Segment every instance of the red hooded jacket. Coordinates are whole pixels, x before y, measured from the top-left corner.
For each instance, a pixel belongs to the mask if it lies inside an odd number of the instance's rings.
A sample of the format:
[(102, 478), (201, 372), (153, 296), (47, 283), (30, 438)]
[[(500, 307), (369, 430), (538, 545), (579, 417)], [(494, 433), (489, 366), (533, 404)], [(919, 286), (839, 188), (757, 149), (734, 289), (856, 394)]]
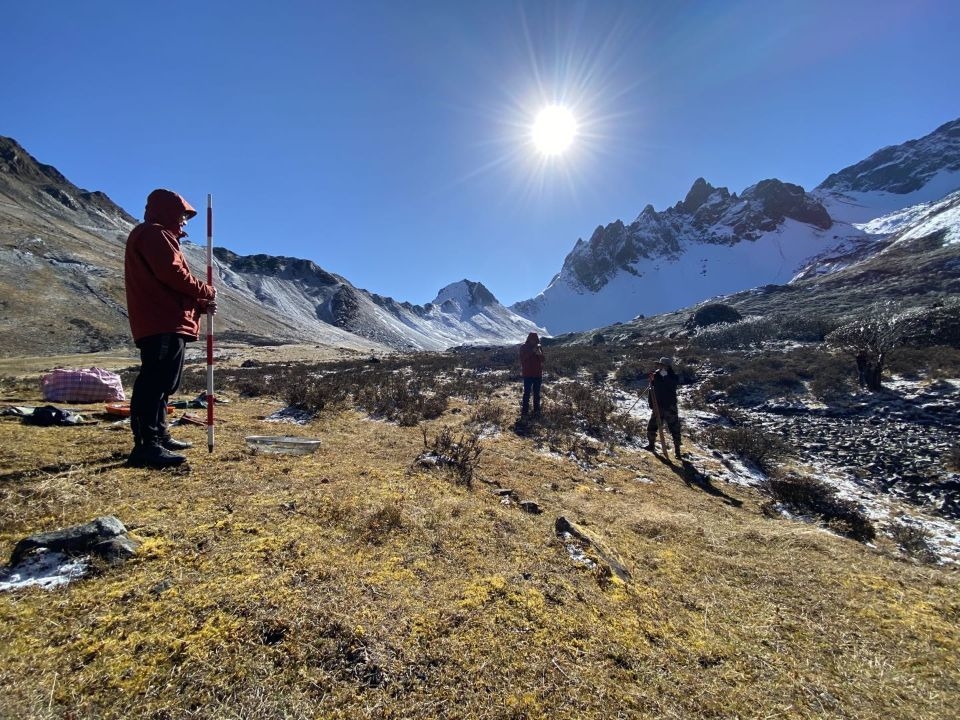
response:
[(519, 351), (521, 366), (521, 373), (522, 377), (542, 377), (544, 361), (544, 356), (537, 333), (531, 332), (528, 336), (526, 342), (521, 346)]
[(193, 341), (199, 337), (199, 315), (206, 310), (207, 302), (214, 298), (214, 289), (192, 274), (180, 247), (180, 239), (187, 234), (181, 230), (180, 219), (185, 214), (192, 218), (197, 212), (179, 195), (169, 190), (157, 189), (148, 196), (143, 222), (132, 230), (127, 240), (125, 254), (125, 285), (130, 326), (135, 341), (153, 335), (172, 332)]

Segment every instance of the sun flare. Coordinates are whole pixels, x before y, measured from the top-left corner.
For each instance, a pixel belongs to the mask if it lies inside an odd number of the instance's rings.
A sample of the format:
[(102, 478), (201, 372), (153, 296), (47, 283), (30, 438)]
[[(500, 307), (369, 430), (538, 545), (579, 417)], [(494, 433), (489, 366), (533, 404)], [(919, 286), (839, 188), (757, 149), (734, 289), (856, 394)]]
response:
[(540, 153), (547, 156), (560, 155), (569, 148), (577, 134), (577, 123), (569, 109), (555, 104), (541, 110), (536, 117), (532, 130), (532, 139), (535, 146)]

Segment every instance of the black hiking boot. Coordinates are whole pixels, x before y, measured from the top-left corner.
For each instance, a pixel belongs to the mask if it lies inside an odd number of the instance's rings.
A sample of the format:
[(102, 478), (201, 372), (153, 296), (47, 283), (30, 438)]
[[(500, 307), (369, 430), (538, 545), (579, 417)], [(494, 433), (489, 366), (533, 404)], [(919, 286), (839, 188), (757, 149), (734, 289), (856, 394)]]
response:
[(193, 447), (193, 443), (186, 441), (180, 441), (171, 437), (163, 440), (160, 443), (163, 448), (170, 451), (176, 451), (188, 449)]
[(186, 461), (186, 457), (169, 451), (160, 445), (152, 444), (136, 446), (129, 456), (127, 464), (131, 467), (150, 468), (160, 469), (170, 467), (178, 466)]

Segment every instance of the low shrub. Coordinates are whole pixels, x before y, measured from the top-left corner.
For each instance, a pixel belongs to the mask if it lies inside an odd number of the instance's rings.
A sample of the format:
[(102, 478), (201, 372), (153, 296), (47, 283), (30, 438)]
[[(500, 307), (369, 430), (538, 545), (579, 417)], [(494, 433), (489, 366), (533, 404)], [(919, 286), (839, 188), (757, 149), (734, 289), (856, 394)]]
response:
[(350, 396), (351, 387), (340, 378), (335, 376), (325, 377), (319, 377), (306, 375), (299, 373), (293, 373), (284, 384), (284, 398), (289, 406), (310, 411), (317, 414), (327, 408), (339, 407), (346, 403)]
[(753, 316), (735, 321), (729, 321), (698, 328), (692, 340), (693, 345), (703, 348), (724, 349), (733, 349), (760, 346), (767, 342), (777, 341), (802, 342), (822, 342), (826, 336), (836, 328), (836, 322), (821, 318), (797, 315), (776, 314), (768, 316)]
[(323, 365), (275, 365), (236, 369), (229, 374), (230, 381), (235, 390), (247, 396), (261, 396), (268, 395), (284, 399), (289, 405), (319, 414), (324, 409), (340, 407), (351, 402), (372, 415), (405, 425), (414, 425), (423, 420), (439, 417), (448, 407), (449, 395), (436, 369), (394, 367), (387, 363), (370, 364), (355, 361), (350, 363), (334, 363)]
[(705, 433), (705, 440), (708, 445), (724, 451), (733, 453), (765, 472), (771, 471), (776, 464), (784, 459), (789, 454), (789, 445), (780, 437), (751, 425), (735, 427), (716, 427), (708, 429)]
[(443, 390), (430, 388), (417, 377), (406, 377), (404, 373), (397, 372), (357, 387), (354, 392), (354, 402), (373, 416), (396, 422), (405, 426), (412, 426), (423, 420), (436, 419), (448, 408), (449, 397)]
[(570, 434), (578, 431), (576, 413), (572, 402), (568, 396), (558, 390), (554, 385), (544, 390), (543, 397), (542, 412), (536, 423), (537, 427), (556, 433)]
[(875, 528), (859, 505), (853, 501), (840, 498), (835, 489), (818, 479), (806, 476), (791, 476), (779, 478), (769, 478), (766, 484), (767, 488), (774, 500), (795, 514), (816, 517), (835, 532), (859, 541), (866, 542), (874, 540), (876, 536)]
[(777, 340), (790, 340), (798, 342), (823, 342), (827, 335), (838, 327), (837, 321), (824, 318), (794, 315), (779, 315), (774, 318), (778, 327)]
[(568, 346), (551, 346), (545, 349), (545, 372), (553, 377), (573, 379), (584, 376), (606, 378), (618, 359), (623, 353), (623, 349), (610, 345), (572, 345)]
[(838, 402), (851, 395), (855, 387), (854, 383), (850, 378), (833, 375), (827, 375), (823, 376), (818, 376), (815, 380), (811, 382), (810, 389), (812, 395), (819, 400), (828, 404)]
[(697, 309), (686, 322), (685, 326), (689, 329), (704, 327), (720, 324), (729, 324), (739, 322), (742, 318), (741, 313), (731, 306), (721, 303), (709, 303)]
[[(178, 393), (188, 395), (195, 395), (206, 390), (207, 384), (207, 372), (206, 368), (195, 368), (185, 367), (181, 377)], [(139, 372), (139, 368), (131, 371), (130, 388), (133, 385)]]
[(634, 360), (629, 360), (620, 364), (614, 375), (614, 380), (621, 385), (628, 385), (645, 381), (653, 367), (651, 363), (644, 363)]
[(925, 564), (936, 564), (939, 560), (936, 552), (929, 542), (930, 533), (919, 527), (898, 522), (890, 526), (890, 535), (904, 553), (918, 561)]
[(761, 317), (751, 317), (740, 321), (720, 323), (701, 328), (696, 331), (692, 339), (694, 345), (702, 348), (721, 349), (735, 349), (761, 345), (764, 341), (776, 338), (776, 327), (771, 320)]
[(898, 347), (890, 356), (886, 364), (887, 369), (894, 374), (904, 376), (914, 375), (921, 373), (929, 379), (952, 379), (960, 377), (960, 348), (949, 346), (935, 346), (926, 348), (912, 347)]
[(627, 443), (631, 443), (637, 440), (646, 440), (646, 428), (647, 424), (646, 420), (642, 420), (628, 413), (624, 412), (611, 416), (611, 427), (615, 433), (615, 437), (607, 437), (606, 440), (611, 443), (618, 441), (622, 441)]
[[(6, 396), (22, 397), (26, 397), (39, 391), (41, 387), (39, 377), (25, 377), (3, 376), (0, 379), (0, 393)], [(132, 380), (128, 383), (124, 382), (125, 386), (129, 387), (132, 386)]]
[(957, 443), (947, 450), (945, 454), (944, 464), (947, 470), (953, 472), (960, 472), (960, 443)]
[(753, 406), (761, 404), (771, 398), (802, 394), (806, 392), (804, 379), (791, 364), (788, 356), (781, 353), (765, 353), (761, 355), (748, 357), (728, 353), (714, 361), (722, 363), (723, 372), (717, 373), (704, 382), (702, 392), (706, 395), (716, 391), (726, 393), (732, 402), (745, 406)]
[(365, 517), (363, 523), (363, 538), (368, 542), (375, 545), (381, 545), (388, 534), (396, 530), (402, 529), (404, 525), (402, 508), (403, 504), (402, 497), (389, 499)]
[(561, 385), (558, 389), (568, 397), (573, 408), (574, 415), (581, 420), (583, 431), (592, 437), (601, 438), (607, 433), (611, 424), (612, 414), (616, 407), (608, 392), (601, 387), (591, 386), (576, 382)]
[(457, 484), (472, 487), (473, 475), (479, 463), (479, 459), (483, 449), (480, 443), (480, 437), (477, 431), (462, 434), (455, 440), (453, 431), (447, 426), (442, 427), (431, 444), (428, 440), (428, 429), (423, 425), (424, 451), (414, 460), (413, 467), (428, 469), (439, 468), (446, 470), (454, 477)]
[(500, 428), (504, 426), (506, 422), (506, 414), (502, 406), (488, 399), (479, 402), (473, 407), (473, 411), (468, 423), (475, 426), (493, 426)]

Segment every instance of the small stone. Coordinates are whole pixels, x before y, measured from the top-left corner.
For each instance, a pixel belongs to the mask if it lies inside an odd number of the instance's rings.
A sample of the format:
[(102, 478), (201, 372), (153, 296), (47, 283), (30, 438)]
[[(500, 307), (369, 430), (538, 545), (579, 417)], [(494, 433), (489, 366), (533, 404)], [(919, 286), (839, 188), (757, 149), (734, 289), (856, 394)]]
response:
[(118, 564), (130, 558), (135, 554), (139, 544), (127, 536), (121, 535), (105, 540), (94, 545), (90, 550), (111, 564)]

